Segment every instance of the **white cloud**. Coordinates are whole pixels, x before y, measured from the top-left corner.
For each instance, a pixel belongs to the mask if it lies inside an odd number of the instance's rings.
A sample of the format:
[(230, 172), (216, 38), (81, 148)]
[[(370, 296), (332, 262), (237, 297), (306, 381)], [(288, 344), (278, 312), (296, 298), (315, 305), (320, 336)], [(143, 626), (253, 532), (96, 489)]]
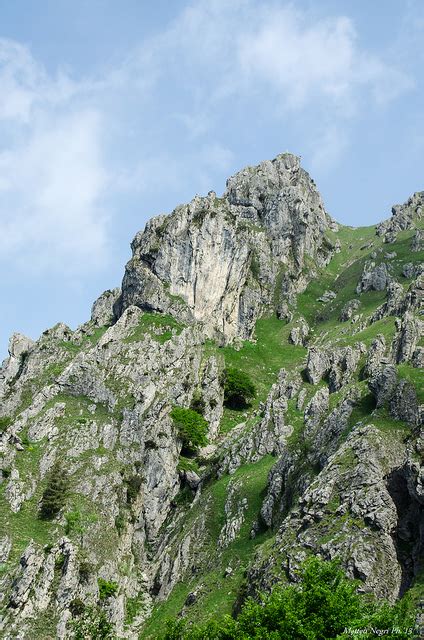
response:
[(4, 259), (14, 255), (14, 262), (31, 269), (55, 268), (64, 273), (72, 273), (99, 265), (105, 257), (106, 237), (106, 218), (99, 205), (99, 197), (106, 187), (106, 175), (101, 166), (98, 141), (100, 122), (97, 113), (78, 112), (69, 116), (57, 118), (46, 126), (37, 126), (26, 142), (0, 155), (0, 174), (2, 178), (0, 185), (0, 254)]
[(130, 52), (120, 65), (99, 73), (97, 77), (74, 79), (66, 72), (49, 73), (21, 43), (0, 39), (0, 231), (0, 257), (30, 269), (54, 269), (64, 273), (83, 273), (88, 267), (101, 268), (106, 260), (109, 237), (108, 219), (114, 214), (105, 208), (106, 199), (126, 190), (139, 197), (140, 193), (190, 184), (193, 178), (206, 192), (214, 181), (214, 175), (232, 166), (233, 152), (219, 134), (219, 125), (237, 106), (255, 128), (255, 107), (262, 110), (263, 121), (274, 119), (274, 123), (300, 121), (305, 113), (311, 132), (312, 113), (318, 122), (309, 137), (318, 146), (312, 157), (312, 164), (331, 167), (346, 150), (349, 139), (349, 120), (373, 105), (382, 107), (412, 86), (412, 79), (394, 65), (360, 47), (353, 22), (343, 15), (313, 20), (308, 13), (274, 1), (233, 0), (199, 0), (186, 7), (168, 27)]
[(88, 91), (89, 84), (83, 82), (79, 85), (62, 73), (52, 78), (34, 59), (26, 47), (8, 40), (0, 40), (0, 131), (7, 142), (0, 154), (0, 257), (21, 268), (36, 271), (55, 269), (64, 274), (80, 273), (89, 267), (98, 267), (105, 261), (107, 240), (106, 227), (107, 218), (99, 205), (108, 181), (101, 153), (102, 121), (99, 111), (72, 101), (76, 96)]
[[(195, 106), (204, 103), (205, 93), (209, 104), (215, 104), (217, 100), (241, 95), (254, 95), (262, 92), (264, 87), (277, 92), (280, 109), (310, 107), (313, 101), (325, 101), (327, 107), (351, 111), (352, 101), (360, 103), (370, 99), (381, 103), (390, 101), (413, 85), (411, 78), (400, 69), (360, 47), (355, 27), (351, 19), (343, 15), (317, 19), (308, 13), (294, 8), (292, 4), (283, 5), (271, 1), (235, 0), (229, 3), (224, 0), (196, 1), (187, 7), (167, 30), (147, 42), (126, 61), (127, 71), (137, 77), (137, 69), (158, 82), (166, 75), (175, 73), (182, 86), (192, 83), (192, 95)], [(203, 77), (204, 82), (196, 87), (195, 80)]]

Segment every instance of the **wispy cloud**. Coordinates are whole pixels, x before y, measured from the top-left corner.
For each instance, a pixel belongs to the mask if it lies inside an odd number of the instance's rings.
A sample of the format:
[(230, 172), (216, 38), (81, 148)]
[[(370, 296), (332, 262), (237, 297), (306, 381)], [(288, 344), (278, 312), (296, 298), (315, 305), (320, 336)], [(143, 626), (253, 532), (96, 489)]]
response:
[(104, 260), (107, 240), (106, 217), (101, 208), (100, 202), (107, 183), (107, 173), (104, 167), (101, 149), (102, 119), (100, 112), (74, 100), (78, 96), (87, 92), (87, 82), (76, 83), (62, 72), (52, 78), (23, 45), (7, 40), (0, 40), (0, 129), (4, 142), (0, 155), (0, 258), (32, 272), (55, 268), (66, 274), (75, 274), (88, 267), (97, 266)]
[(200, 0), (186, 6), (171, 24), (134, 49), (115, 67), (100, 71), (95, 78), (76, 77), (60, 70), (51, 75), (22, 43), (0, 39), (0, 133), (3, 141), (0, 156), (0, 257), (24, 268), (44, 270), (53, 268), (65, 274), (83, 273), (88, 267), (100, 268), (106, 263), (114, 212), (106, 203), (109, 197), (124, 190), (139, 197), (140, 193), (194, 182), (207, 191), (215, 173), (231, 167), (234, 156), (230, 145), (219, 137), (219, 126), (235, 107), (255, 124), (255, 110), (276, 123), (314, 117), (319, 123), (308, 136), (318, 149), (313, 156), (313, 164), (332, 167), (349, 145), (349, 121), (372, 105), (379, 109), (413, 87), (413, 79), (398, 66), (361, 48), (352, 20), (341, 15), (316, 20), (306, 11), (271, 1), (235, 0)]

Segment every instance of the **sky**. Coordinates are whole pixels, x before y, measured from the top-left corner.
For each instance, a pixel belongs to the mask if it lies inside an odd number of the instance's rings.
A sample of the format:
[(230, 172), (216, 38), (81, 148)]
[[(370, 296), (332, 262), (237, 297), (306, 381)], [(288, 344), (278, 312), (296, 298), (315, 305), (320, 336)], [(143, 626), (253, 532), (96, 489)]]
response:
[(289, 151), (301, 156), (303, 166), (314, 177), (329, 213), (340, 222), (355, 226), (373, 224), (389, 216), (392, 204), (404, 202), (415, 191), (423, 190), (424, 126), (424, 0), (207, 0), (154, 0), (0, 0), (0, 359), (6, 355), (8, 338), (15, 330), (36, 339), (43, 330), (61, 321), (74, 328), (89, 318), (91, 305), (102, 291), (119, 285), (130, 253), (130, 241), (147, 220), (212, 189), (221, 195), (227, 177), (244, 167)]

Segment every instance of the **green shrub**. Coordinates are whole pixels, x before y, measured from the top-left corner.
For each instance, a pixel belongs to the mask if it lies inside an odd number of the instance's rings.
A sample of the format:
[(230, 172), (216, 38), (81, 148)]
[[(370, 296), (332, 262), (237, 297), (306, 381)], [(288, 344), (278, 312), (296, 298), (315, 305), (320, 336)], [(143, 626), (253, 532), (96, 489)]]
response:
[(0, 417), (0, 432), (2, 432), (6, 430), (7, 428), (11, 423), (11, 418), (9, 417)]
[(171, 411), (171, 416), (178, 431), (178, 434), (182, 441), (184, 447), (190, 450), (195, 450), (200, 447), (206, 446), (208, 442), (207, 436), (208, 428), (208, 423), (202, 415), (192, 409), (176, 407)]
[(66, 514), (65, 517), (66, 522), (65, 529), (65, 533), (68, 535), (73, 532), (81, 534), (83, 530), (81, 515), (79, 511), (73, 511)]
[(114, 640), (116, 637), (113, 631), (113, 625), (108, 619), (104, 610), (99, 607), (90, 606), (86, 606), (80, 616), (71, 623), (72, 633), (73, 640), (86, 640), (90, 639), (103, 640)]
[(83, 601), (79, 598), (74, 598), (76, 599), (72, 600), (69, 606), (69, 609), (73, 617), (77, 617), (82, 615), (84, 613), (85, 609), (85, 605)]
[(67, 474), (57, 461), (49, 474), (47, 480), (47, 484), (42, 496), (39, 515), (43, 519), (50, 520), (57, 516), (58, 514), (65, 505), (69, 486), (69, 480)]
[(308, 560), (304, 565), (301, 572), (301, 583), (284, 586), (276, 586), (270, 595), (264, 595), (259, 603), (251, 599), (246, 601), (237, 619), (226, 616), (219, 621), (212, 621), (201, 627), (195, 625), (188, 628), (183, 620), (169, 623), (164, 640), (240, 640), (255, 639), (308, 640), (347, 639), (353, 637), (355, 630), (361, 630), (359, 636), (368, 640), (375, 638), (374, 629), (390, 630), (396, 627), (400, 629), (399, 633), (386, 633), (384, 637), (404, 639), (413, 637), (409, 630), (414, 624), (414, 618), (403, 603), (392, 606), (379, 603), (364, 595), (357, 592), (358, 583), (347, 579), (338, 565), (334, 562), (325, 562), (316, 557)]
[(79, 577), (81, 582), (86, 583), (89, 581), (90, 575), (92, 575), (94, 571), (94, 567), (91, 564), (91, 563), (86, 560), (81, 560), (79, 567)]
[(115, 595), (118, 589), (118, 584), (114, 582), (106, 580), (102, 578), (98, 578), (99, 598), (103, 600)]
[(127, 503), (132, 504), (136, 499), (138, 495), (142, 485), (143, 479), (140, 475), (134, 475), (123, 481), (127, 488)]
[(126, 523), (126, 518), (124, 514), (120, 512), (115, 518), (115, 527), (118, 533), (120, 536), (125, 529)]
[(224, 401), (227, 406), (236, 409), (242, 409), (249, 405), (250, 401), (256, 396), (256, 389), (252, 381), (248, 375), (242, 371), (235, 368), (227, 368), (224, 373)]
[(191, 409), (202, 415), (204, 415), (205, 407), (205, 403), (203, 398), (200, 392), (196, 391), (193, 396), (190, 406), (190, 410)]

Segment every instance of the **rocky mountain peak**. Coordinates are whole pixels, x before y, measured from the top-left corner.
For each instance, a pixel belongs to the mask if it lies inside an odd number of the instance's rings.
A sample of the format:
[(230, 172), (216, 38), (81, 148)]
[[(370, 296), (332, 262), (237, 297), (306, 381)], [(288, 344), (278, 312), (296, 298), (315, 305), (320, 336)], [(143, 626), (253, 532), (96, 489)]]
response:
[(253, 167), (247, 167), (228, 179), (225, 192), (219, 199), (213, 191), (205, 197), (196, 196), (189, 204), (177, 207), (170, 215), (153, 218), (132, 242), (133, 257), (127, 265), (122, 285), (122, 293), (115, 307), (117, 317), (130, 305), (166, 313), (186, 322), (199, 321), (210, 335), (219, 335), (227, 342), (237, 336), (250, 337), (257, 319), (273, 301), (292, 295), (305, 287), (316, 266), (326, 264), (334, 253), (335, 248), (326, 233), (338, 228), (326, 212), (313, 180), (300, 166), (300, 158), (290, 154), (283, 154)]

